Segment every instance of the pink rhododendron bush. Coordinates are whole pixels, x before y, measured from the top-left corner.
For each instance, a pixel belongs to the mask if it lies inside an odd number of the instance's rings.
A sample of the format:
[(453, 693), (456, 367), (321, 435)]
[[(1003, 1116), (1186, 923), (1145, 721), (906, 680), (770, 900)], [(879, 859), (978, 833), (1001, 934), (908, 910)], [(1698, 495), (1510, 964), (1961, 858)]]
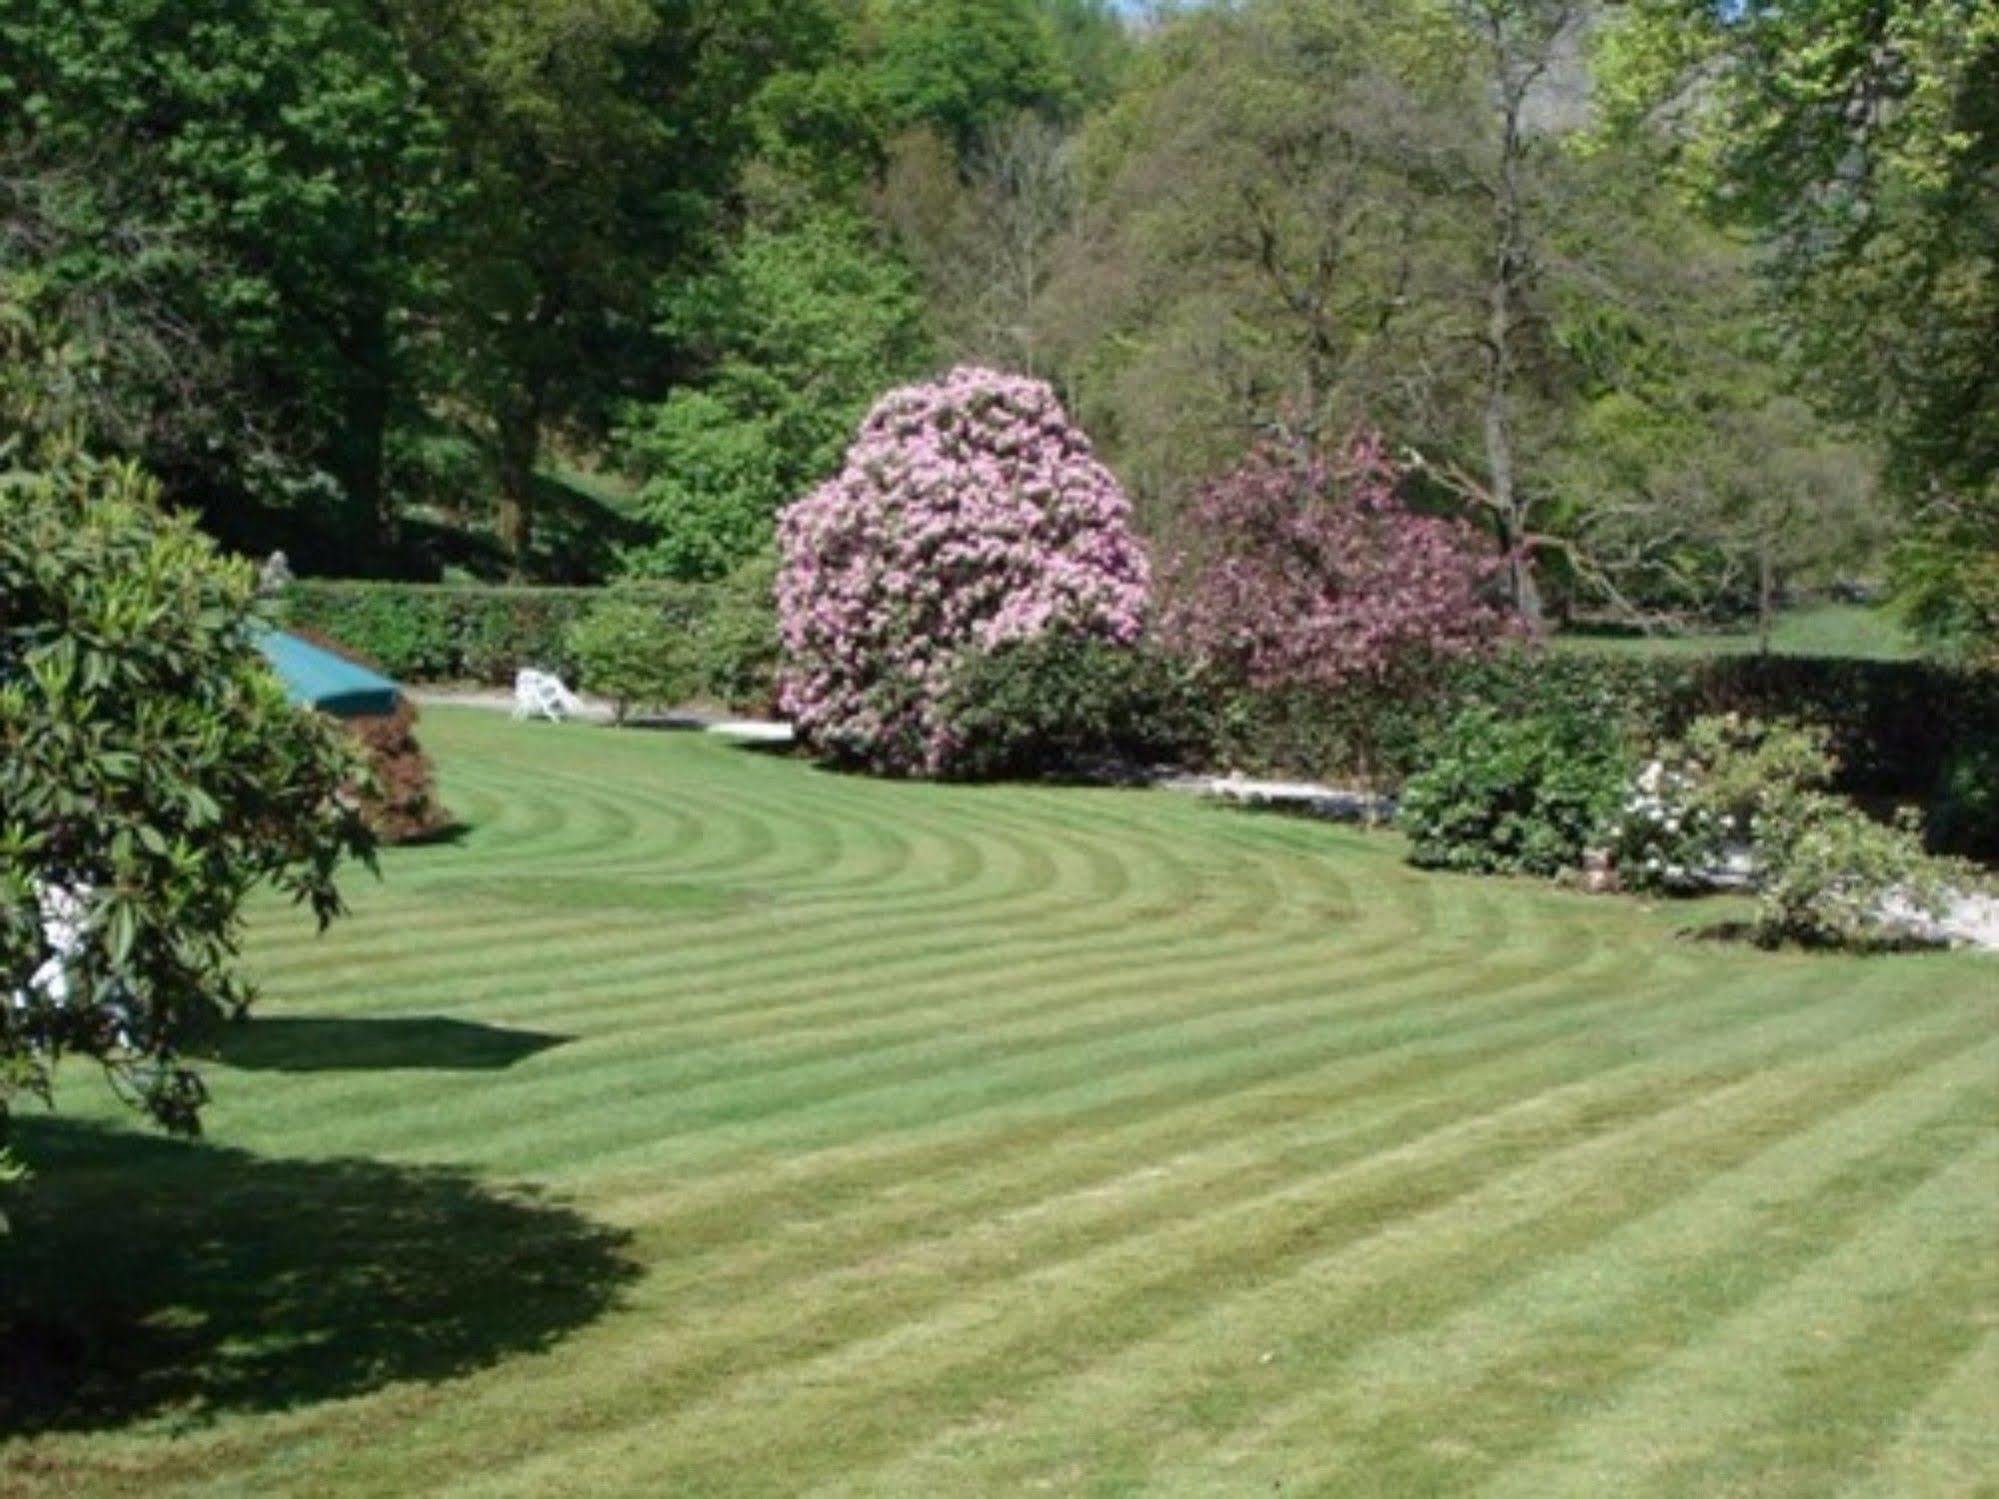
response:
[(1415, 511), (1399, 495), (1402, 476), (1376, 436), (1362, 435), (1336, 455), (1267, 446), (1200, 492), (1192, 513), (1200, 550), (1177, 561), (1164, 623), (1169, 642), (1236, 680), (1261, 688), (1347, 688), (1408, 686), (1427, 668), (1486, 651), (1513, 631), (1510, 616), (1493, 602), (1488, 585), (1501, 560), (1481, 535), (1466, 523)]
[(1128, 499), (1044, 382), (962, 367), (938, 382), (892, 391), (869, 413), (839, 475), (786, 510), (780, 521), (779, 626), (784, 655), (780, 700), (805, 743), (829, 757), (892, 773), (949, 774), (964, 745), (945, 705), (955, 676), (967, 660), (1003, 644), (1053, 633), (1125, 643), (1138, 637), (1148, 596), (1148, 561), (1131, 528)]

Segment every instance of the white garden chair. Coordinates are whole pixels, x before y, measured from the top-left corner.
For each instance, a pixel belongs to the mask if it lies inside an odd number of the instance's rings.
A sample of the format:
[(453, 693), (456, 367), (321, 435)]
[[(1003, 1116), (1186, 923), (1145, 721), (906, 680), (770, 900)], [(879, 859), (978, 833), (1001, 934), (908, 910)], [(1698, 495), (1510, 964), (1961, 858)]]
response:
[(551, 722), (560, 722), (584, 713), (584, 704), (556, 675), (531, 668), (523, 668), (517, 674), (512, 715), (517, 720), (541, 718)]

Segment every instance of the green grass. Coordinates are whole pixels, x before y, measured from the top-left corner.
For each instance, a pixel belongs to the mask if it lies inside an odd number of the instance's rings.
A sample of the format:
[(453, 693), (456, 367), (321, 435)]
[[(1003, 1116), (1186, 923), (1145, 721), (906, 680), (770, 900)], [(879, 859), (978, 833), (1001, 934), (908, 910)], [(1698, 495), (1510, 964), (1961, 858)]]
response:
[(1999, 966), (1969, 954), (1857, 960), (1759, 953), (1677, 934), (1718, 914), (1410, 871), (1390, 837), (1213, 809), (1166, 792), (902, 785), (839, 777), (696, 737), (531, 726), (440, 710), (424, 723), (466, 836), (396, 854), (328, 937), (263, 911), (250, 950), (267, 1017), (221, 1041), (207, 1141), (174, 1146), (127, 1127), (77, 1075), (61, 1119), (23, 1132), (44, 1175), (0, 1257), (0, 1309), (71, 1308), (7, 1350), (0, 1493), (1019, 1494), (1973, 1495), (1998, 1487)]
[[(1893, 615), (1882, 609), (1854, 605), (1822, 604), (1791, 610), (1777, 616), (1770, 647), (1776, 654), (1892, 660), (1913, 658), (1921, 653), (1917, 642)], [(1739, 632), (1646, 637), (1578, 634), (1558, 637), (1556, 644), (1566, 649), (1639, 654), (1743, 654), (1760, 650), (1760, 640), (1753, 629)]]

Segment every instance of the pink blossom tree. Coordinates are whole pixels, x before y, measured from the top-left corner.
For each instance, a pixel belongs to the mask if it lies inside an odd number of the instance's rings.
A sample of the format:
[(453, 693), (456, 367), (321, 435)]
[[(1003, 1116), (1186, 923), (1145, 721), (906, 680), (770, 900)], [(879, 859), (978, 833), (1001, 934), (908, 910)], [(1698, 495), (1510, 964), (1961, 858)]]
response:
[(780, 519), (779, 629), (784, 655), (779, 699), (807, 743), (829, 756), (892, 773), (947, 773), (963, 743), (943, 708), (951, 683), (968, 656), (1053, 631), (1127, 644), (1139, 635), (1148, 598), (1149, 569), (1122, 490), (1044, 382), (962, 367), (938, 382), (892, 391), (869, 413), (839, 475), (789, 508)]
[(1442, 662), (1485, 652), (1514, 629), (1507, 613), (1488, 598), (1488, 585), (1504, 562), (1468, 524), (1414, 511), (1399, 496), (1401, 475), (1377, 436), (1367, 432), (1336, 455), (1266, 446), (1200, 492), (1191, 512), (1201, 549), (1176, 561), (1164, 624), (1170, 642), (1240, 681), (1262, 688), (1395, 686)]

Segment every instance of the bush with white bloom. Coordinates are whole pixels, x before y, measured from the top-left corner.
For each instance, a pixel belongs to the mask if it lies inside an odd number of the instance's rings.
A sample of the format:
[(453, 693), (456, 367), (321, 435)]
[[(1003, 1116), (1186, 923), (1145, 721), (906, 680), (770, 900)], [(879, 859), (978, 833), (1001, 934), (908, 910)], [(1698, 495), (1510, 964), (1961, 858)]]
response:
[(1715, 885), (1714, 873), (1728, 866), (1733, 846), (1743, 839), (1736, 814), (1711, 807), (1705, 797), (1704, 766), (1682, 745), (1671, 745), (1646, 764), (1629, 783), (1609, 835), (1614, 860), (1626, 887), (1662, 893), (1691, 895)]
[(1723, 883), (1734, 865), (1759, 892), (1753, 934), (1761, 943), (1865, 947), (1905, 942), (1947, 910), (1955, 887), (1971, 888), (1972, 876), (1960, 867), (1925, 857), (1914, 826), (1880, 824), (1828, 789), (1836, 768), (1824, 732), (1811, 726), (1751, 720), (1731, 714), (1698, 719), (1679, 742), (1666, 746), (1631, 782), (1612, 836), (1620, 874), (1634, 888), (1687, 894)]

